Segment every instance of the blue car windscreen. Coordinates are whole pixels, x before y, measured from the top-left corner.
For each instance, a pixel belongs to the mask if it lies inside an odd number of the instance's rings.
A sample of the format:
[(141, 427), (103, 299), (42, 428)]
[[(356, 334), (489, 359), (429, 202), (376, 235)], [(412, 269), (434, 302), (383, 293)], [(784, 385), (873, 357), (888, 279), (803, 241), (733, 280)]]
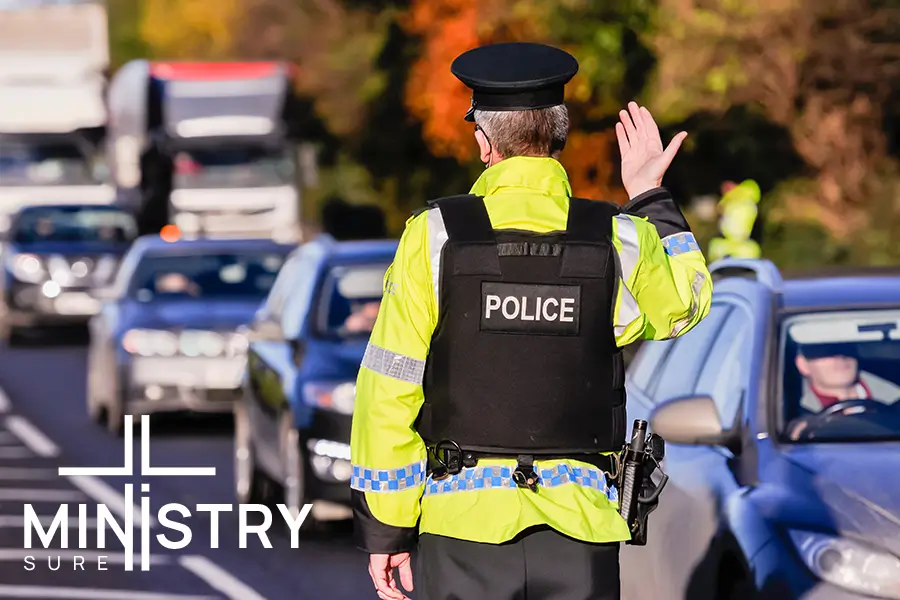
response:
[(137, 267), (131, 282), (130, 295), (140, 301), (147, 302), (158, 299), (176, 298), (261, 300), (268, 294), (285, 259), (285, 254), (269, 251), (181, 255), (158, 255), (145, 257)]

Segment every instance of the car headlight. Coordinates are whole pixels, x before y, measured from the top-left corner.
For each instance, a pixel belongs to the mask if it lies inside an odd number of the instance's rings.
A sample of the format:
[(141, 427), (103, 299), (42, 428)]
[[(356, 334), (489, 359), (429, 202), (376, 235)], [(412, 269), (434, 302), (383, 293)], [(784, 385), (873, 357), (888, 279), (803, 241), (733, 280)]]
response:
[(9, 256), (7, 260), (8, 267), (14, 276), (21, 281), (29, 283), (38, 283), (46, 277), (46, 270), (43, 263), (39, 257), (35, 255), (26, 253), (24, 254), (14, 254)]
[(857, 541), (851, 539), (792, 529), (789, 534), (804, 562), (812, 572), (826, 582), (853, 592), (860, 593), (879, 598), (895, 600), (900, 599), (900, 558)]
[(355, 402), (355, 382), (340, 382), (338, 383), (308, 383), (303, 386), (303, 396), (306, 404), (331, 411), (349, 415), (353, 413)]
[(178, 353), (179, 345), (177, 336), (171, 332), (160, 330), (133, 329), (126, 332), (122, 339), (122, 348), (131, 354), (137, 354), (143, 356), (173, 356)]

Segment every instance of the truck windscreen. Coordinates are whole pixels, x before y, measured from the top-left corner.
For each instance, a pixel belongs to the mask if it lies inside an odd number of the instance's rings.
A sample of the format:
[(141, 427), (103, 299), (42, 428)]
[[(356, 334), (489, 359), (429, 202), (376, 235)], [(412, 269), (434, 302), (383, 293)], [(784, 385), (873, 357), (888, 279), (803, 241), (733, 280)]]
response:
[(245, 188), (293, 185), (295, 181), (295, 166), (290, 154), (287, 150), (274, 151), (261, 148), (249, 147), (239, 148), (232, 147), (223, 149), (214, 148), (176, 152), (174, 159), (174, 189)]
[(32, 142), (4, 141), (0, 146), (0, 186), (86, 185), (95, 185), (103, 183), (92, 167), (88, 158), (82, 153), (77, 145), (57, 142), (50, 143)]

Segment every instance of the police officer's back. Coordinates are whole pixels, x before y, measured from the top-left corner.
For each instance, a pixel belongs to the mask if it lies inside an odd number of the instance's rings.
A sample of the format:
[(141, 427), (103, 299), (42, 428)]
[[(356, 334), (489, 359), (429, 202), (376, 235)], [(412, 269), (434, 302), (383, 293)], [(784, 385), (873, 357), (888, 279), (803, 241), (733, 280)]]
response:
[(352, 433), (353, 493), (358, 544), (370, 554), (370, 573), (382, 598), (404, 598), (394, 582), (393, 567), (399, 567), (401, 581), (408, 590), (411, 578), (408, 552), (418, 545), (420, 566), (415, 580), (419, 599), (522, 599), (619, 598), (618, 547), (631, 533), (618, 513), (614, 458), (624, 444), (626, 421), (622, 347), (638, 339), (664, 339), (686, 333), (708, 313), (712, 287), (705, 261), (682, 214), (660, 182), (682, 139), (682, 134), (664, 151), (650, 113), (632, 104), (617, 127), (623, 158), (623, 179), (632, 199), (623, 209), (607, 203), (573, 198), (564, 168), (555, 159), (569, 132), (563, 86), (577, 71), (576, 59), (559, 50), (535, 44), (500, 44), (470, 51), (454, 61), (453, 73), (474, 90), (472, 107), (464, 119), (477, 125), (475, 135), (486, 169), (467, 195), (438, 199), (408, 220), (395, 259), (385, 278), (385, 293), (359, 376)]

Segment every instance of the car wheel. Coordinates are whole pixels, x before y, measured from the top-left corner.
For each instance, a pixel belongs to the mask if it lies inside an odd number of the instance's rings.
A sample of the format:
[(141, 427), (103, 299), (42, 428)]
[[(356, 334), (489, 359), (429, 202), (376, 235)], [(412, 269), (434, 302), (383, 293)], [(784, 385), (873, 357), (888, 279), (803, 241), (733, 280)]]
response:
[(257, 466), (253, 447), (250, 423), (246, 407), (239, 401), (234, 407), (234, 427), (235, 431), (234, 448), (235, 493), (238, 504), (269, 504), (273, 496), (270, 482), (266, 476), (260, 472)]
[[(292, 412), (288, 410), (282, 414), (279, 429), (281, 463), (283, 472), (282, 483), (284, 494), (283, 502), (292, 517), (297, 518), (307, 500), (305, 470), (306, 458), (300, 443), (300, 436), (295, 424)], [(318, 530), (320, 524), (315, 520), (310, 510), (304, 521), (303, 528), (310, 530)]]

